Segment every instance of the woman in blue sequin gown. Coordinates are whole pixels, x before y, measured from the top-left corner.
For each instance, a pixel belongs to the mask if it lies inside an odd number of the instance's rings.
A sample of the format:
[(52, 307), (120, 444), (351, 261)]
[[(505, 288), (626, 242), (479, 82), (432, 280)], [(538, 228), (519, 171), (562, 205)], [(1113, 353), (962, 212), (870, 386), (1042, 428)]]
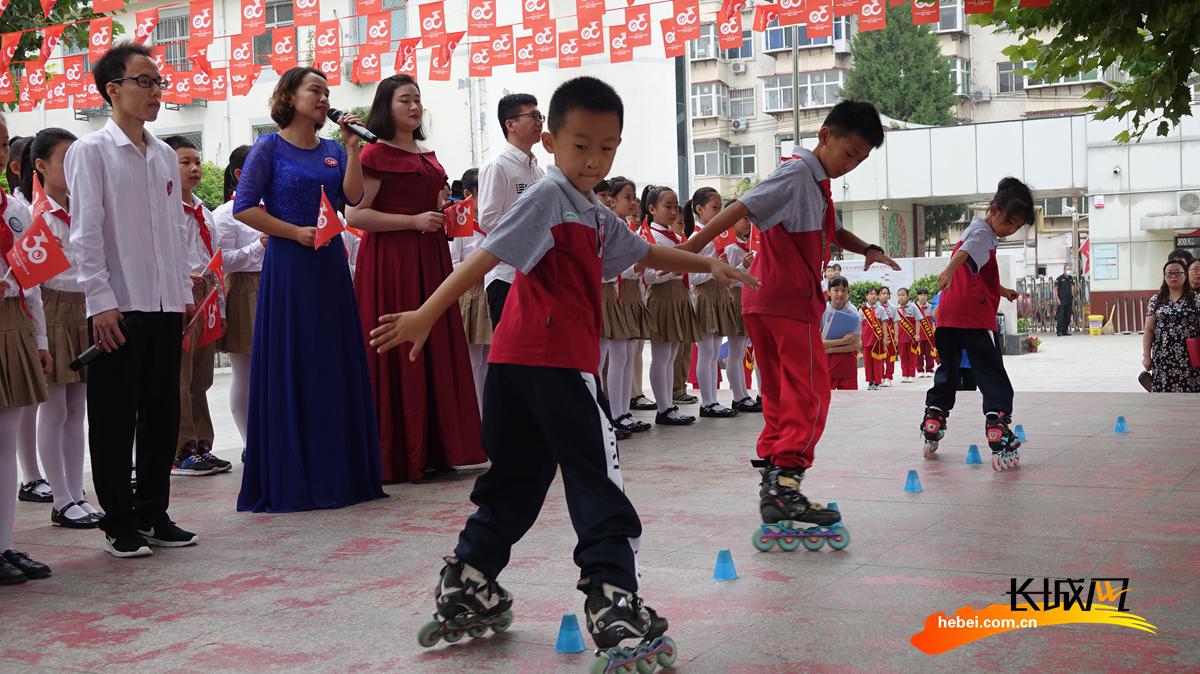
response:
[(328, 88), (323, 74), (311, 68), (294, 68), (282, 76), (272, 97), (272, 114), (282, 131), (259, 138), (245, 162), (233, 210), (236, 218), (270, 236), (262, 269), (252, 350), (247, 441), (242, 487), (237, 502), (238, 511), (285, 512), (341, 507), (386, 496), (382, 490), (378, 433), (362, 334), (345, 249), (339, 235), (318, 250), (313, 248), (322, 186), (334, 209), (362, 198), (362, 181), (356, 140), (341, 128), (350, 153), (335, 141), (317, 137), (315, 130), (323, 126), (328, 108)]

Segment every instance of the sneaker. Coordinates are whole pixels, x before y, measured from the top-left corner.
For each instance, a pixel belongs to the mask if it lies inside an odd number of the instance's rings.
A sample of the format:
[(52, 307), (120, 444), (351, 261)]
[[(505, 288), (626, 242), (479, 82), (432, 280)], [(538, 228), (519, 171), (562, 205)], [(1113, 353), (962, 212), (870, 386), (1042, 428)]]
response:
[(122, 558), (129, 558), (149, 556), (154, 554), (146, 540), (140, 535), (134, 533), (130, 534), (120, 534), (116, 536), (106, 535), (103, 549), (115, 557)]
[(230, 472), (232, 469), (232, 463), (222, 459), (212, 454), (211, 447), (208, 442), (200, 442), (198, 446), (200, 458), (217, 470), (215, 472)]
[(731, 418), (740, 415), (737, 410), (724, 407), (718, 403), (701, 406), (699, 413), (699, 417), (712, 418)]
[(177, 458), (172, 468), (171, 474), (177, 476), (199, 476), (215, 474), (221, 470), (210, 464), (202, 457), (198, 448), (192, 447), (189, 454), (181, 459)]
[(630, 399), (630, 409), (637, 411), (653, 411), (657, 409), (656, 403), (643, 395), (640, 395)]
[(11, 566), (16, 568), (22, 572), (26, 578), (30, 580), (48, 578), (51, 574), (51, 569), (46, 565), (33, 560), (25, 553), (9, 549), (5, 551), (0, 556), (0, 560)]
[(44, 503), (53, 502), (53, 494), (49, 484), (45, 479), (39, 479), (29, 483), (22, 483), (19, 491), (18, 498), (20, 501)]
[(168, 520), (163, 524), (152, 526), (145, 530), (139, 529), (138, 534), (150, 545), (156, 547), (184, 547), (194, 545), (199, 541), (197, 535), (180, 528)]
[(677, 404), (694, 404), (699, 401), (698, 397), (685, 393), (673, 396), (673, 402)]
[(891, 379), (886, 379), (882, 382), (881, 386), (884, 387), (892, 387), (893, 383)]
[(695, 417), (680, 414), (678, 408), (673, 406), (662, 412), (657, 413), (656, 418), (656, 424), (661, 425), (684, 426), (693, 424), (695, 421)]
[(761, 399), (755, 400), (746, 395), (746, 397), (733, 403), (733, 409), (741, 413), (762, 413)]

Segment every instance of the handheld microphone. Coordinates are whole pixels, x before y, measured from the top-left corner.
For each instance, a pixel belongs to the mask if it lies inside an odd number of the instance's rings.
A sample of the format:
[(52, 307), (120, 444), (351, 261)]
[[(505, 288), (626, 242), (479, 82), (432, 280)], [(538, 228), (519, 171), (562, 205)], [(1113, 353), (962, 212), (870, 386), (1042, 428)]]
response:
[[(77, 356), (68, 366), (73, 372), (78, 372), (88, 365), (97, 358), (106, 352), (97, 345), (93, 344), (86, 350)], [(120, 330), (128, 340), (129, 333), (125, 320), (120, 320), (119, 325)]]
[[(377, 136), (369, 130), (358, 124), (348, 124), (347, 127), (351, 132), (363, 140), (369, 143), (376, 143), (378, 140)], [(336, 108), (331, 107), (328, 111), (327, 115), (334, 123), (338, 122), (347, 114)]]

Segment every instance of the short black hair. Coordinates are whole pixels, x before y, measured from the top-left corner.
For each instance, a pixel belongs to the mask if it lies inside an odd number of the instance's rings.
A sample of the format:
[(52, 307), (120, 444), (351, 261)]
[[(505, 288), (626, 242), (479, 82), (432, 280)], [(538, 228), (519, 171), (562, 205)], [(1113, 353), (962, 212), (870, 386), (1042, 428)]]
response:
[(887, 290), (890, 295), (891, 291), (891, 290), (889, 286), (883, 285), (879, 285), (878, 289), (881, 293), (883, 290)]
[(830, 128), (834, 135), (841, 137), (851, 134), (855, 134), (860, 136), (875, 148), (881, 147), (884, 142), (884, 132), (878, 111), (871, 103), (863, 101), (844, 100), (834, 105), (821, 126)]
[(106, 88), (107, 84), (124, 76), (129, 59), (138, 56), (143, 56), (149, 59), (154, 60), (150, 47), (130, 41), (125, 41), (110, 48), (93, 66), (92, 72), (97, 88), (105, 101), (111, 105), (111, 100)]
[(1004, 216), (1019, 216), (1024, 224), (1033, 224), (1035, 217), (1035, 212), (1031, 190), (1026, 184), (1014, 177), (1006, 177), (1000, 180), (997, 190), (991, 201)]
[[(383, 79), (378, 85), (368, 114), (366, 127), (380, 139), (390, 140), (397, 134), (391, 110), (393, 97), (396, 90), (402, 87), (412, 85), (420, 94), (420, 86), (412, 77), (406, 74), (397, 74)], [(413, 131), (413, 139), (422, 141), (427, 139), (422, 129), (419, 127)]]
[(907, 294), (909, 293), (909, 289), (906, 287), (902, 287), (897, 290), (897, 294), (903, 292)]
[(623, 104), (621, 98), (610, 85), (596, 78), (585, 76), (570, 80), (559, 86), (551, 98), (548, 117), (548, 128), (551, 134), (556, 134), (564, 124), (567, 113), (572, 110), (581, 109), (596, 113), (614, 113), (618, 116), (619, 128), (623, 129)]
[(828, 283), (828, 287), (831, 289), (835, 287), (844, 287), (849, 288), (849, 281), (844, 277), (839, 275), (831, 278)]
[(233, 150), (229, 157), (229, 161), (224, 171), (223, 184), (224, 201), (229, 201), (232, 197), (236, 189), (238, 182), (238, 178), (234, 176), (236, 171), (243, 168), (247, 157), (251, 149), (249, 145), (241, 145)]
[(928, 289), (924, 287), (918, 287), (917, 290), (917, 294), (918, 296), (922, 295), (926, 295), (927, 296), (930, 294)]
[(538, 104), (536, 97), (530, 94), (519, 93), (506, 95), (500, 99), (497, 109), (497, 115), (504, 137), (508, 138), (508, 131), (506, 126), (506, 122), (521, 113), (521, 108), (528, 105), (537, 106)]
[(164, 139), (164, 142), (174, 150), (187, 149), (191, 149), (199, 152), (199, 148), (189, 139), (184, 136), (171, 136)]
[[(293, 121), (295, 113), (290, 97), (295, 94), (308, 74), (314, 74), (327, 81), (326, 74), (317, 68), (296, 66), (284, 72), (278, 81), (269, 100), (270, 116), (280, 130), (287, 128)], [(320, 130), (322, 125), (315, 125), (315, 130)]]
[(478, 178), (479, 168), (470, 168), (463, 173), (461, 178), (462, 188), (465, 190), (469, 190), (473, 193), (478, 192)]
[(611, 193), (611, 188), (609, 183), (607, 180), (601, 179), (596, 185), (593, 189), (593, 192), (597, 194), (602, 193)]
[[(1183, 248), (1177, 248), (1168, 255), (1168, 260), (1177, 259), (1184, 260), (1189, 266), (1196, 259), (1192, 253), (1188, 250)], [(11, 148), (11, 141), (10, 146)]]
[(835, 269), (840, 272), (842, 269), (841, 265), (837, 263), (833, 263), (829, 265), (830, 270), (831, 269)]

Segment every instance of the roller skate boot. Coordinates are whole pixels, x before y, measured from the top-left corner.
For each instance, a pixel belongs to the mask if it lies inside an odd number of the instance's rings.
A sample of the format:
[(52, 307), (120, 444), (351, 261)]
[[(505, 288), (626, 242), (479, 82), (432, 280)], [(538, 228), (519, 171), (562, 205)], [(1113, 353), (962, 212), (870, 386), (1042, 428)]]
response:
[(940, 458), (937, 453), (939, 442), (944, 436), (948, 426), (948, 414), (937, 407), (927, 407), (920, 429), (925, 440), (923, 456), (927, 460)]
[(1021, 443), (1010, 428), (1011, 418), (1005, 412), (988, 412), (986, 416), (985, 429), (989, 446), (992, 452), (992, 466), (995, 471), (1000, 471), (1018, 468), (1020, 459), (1019, 450)]
[[(819, 550), (827, 540), (831, 548), (838, 550), (845, 548), (850, 540), (848, 531), (840, 524), (842, 517), (840, 512), (826, 508), (821, 504), (809, 501), (799, 490), (805, 472), (803, 468), (783, 468), (771, 465), (767, 461), (756, 461), (751, 462), (763, 474), (760, 489), (760, 512), (763, 523), (755, 530), (752, 541), (757, 550), (766, 552), (776, 545), (785, 551), (794, 551), (802, 545), (809, 551)], [(805, 529), (800, 523), (816, 524)]]
[[(665, 635), (669, 622), (649, 607), (634, 593), (604, 582), (582, 578), (577, 587), (586, 594), (585, 611), (587, 627), (597, 647), (597, 659), (591, 669), (591, 674), (609, 674), (613, 672), (653, 672), (657, 666), (670, 667), (676, 661), (677, 651), (674, 641)], [(639, 639), (638, 643), (631, 647), (624, 647), (619, 644), (628, 639)]]
[(444, 558), (446, 565), (441, 572), (440, 580), (435, 592), (436, 600), (435, 619), (425, 624), (418, 633), (418, 643), (424, 647), (430, 647), (443, 639), (449, 643), (457, 642), (465, 634), (475, 638), (482, 636), (490, 629), (497, 634), (506, 630), (512, 623), (512, 595), (476, 568), (451, 556)]

